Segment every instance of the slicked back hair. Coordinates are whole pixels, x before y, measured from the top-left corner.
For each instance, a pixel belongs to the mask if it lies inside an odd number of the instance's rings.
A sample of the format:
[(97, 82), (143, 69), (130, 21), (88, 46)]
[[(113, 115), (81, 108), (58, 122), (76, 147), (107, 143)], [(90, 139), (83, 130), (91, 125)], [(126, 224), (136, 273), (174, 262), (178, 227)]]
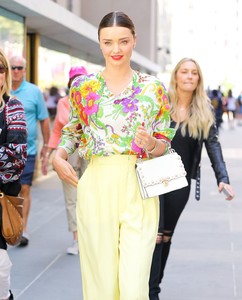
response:
[(98, 38), (100, 41), (100, 33), (101, 29), (108, 27), (115, 27), (113, 26), (125, 27), (129, 29), (134, 37), (135, 37), (135, 27), (132, 20), (129, 17), (129, 16), (122, 12), (116, 11), (115, 12), (111, 12), (104, 16), (101, 21), (98, 28)]

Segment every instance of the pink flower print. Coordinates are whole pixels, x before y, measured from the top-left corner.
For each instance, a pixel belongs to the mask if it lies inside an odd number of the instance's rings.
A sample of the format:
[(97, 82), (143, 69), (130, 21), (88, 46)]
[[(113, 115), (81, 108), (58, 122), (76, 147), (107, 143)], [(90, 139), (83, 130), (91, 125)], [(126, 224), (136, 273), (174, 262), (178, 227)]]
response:
[(84, 109), (84, 110), (87, 116), (88, 115), (92, 115), (92, 114), (97, 112), (98, 110), (98, 106), (99, 105), (95, 104), (94, 100), (89, 100), (88, 102), (87, 100), (87, 104)]
[(94, 100), (94, 101), (99, 99), (100, 97), (101, 96), (93, 92), (91, 92), (86, 96), (86, 100)]
[(132, 143), (132, 150), (136, 151), (135, 152), (140, 154), (141, 152), (142, 154), (142, 148), (138, 147), (135, 142), (133, 138)]

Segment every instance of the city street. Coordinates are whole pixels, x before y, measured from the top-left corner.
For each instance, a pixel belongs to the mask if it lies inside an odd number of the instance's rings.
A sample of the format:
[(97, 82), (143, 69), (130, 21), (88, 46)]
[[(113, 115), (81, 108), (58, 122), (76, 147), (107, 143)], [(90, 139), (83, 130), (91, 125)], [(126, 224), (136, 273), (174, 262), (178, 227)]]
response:
[[(230, 179), (236, 193), (236, 198), (231, 202), (224, 201), (225, 196), (218, 193), (215, 177), (205, 150), (203, 153), (201, 183), (201, 201), (195, 201), (194, 185), (192, 190), (189, 202), (181, 218), (174, 236), (172, 248), (162, 286), (162, 292), (160, 296), (161, 300), (242, 300), (242, 182), (242, 127), (237, 126), (233, 130), (228, 128), (226, 120), (220, 133), (220, 138), (228, 171), (230, 175)], [(55, 172), (51, 171), (48, 176), (42, 177), (35, 181), (32, 190), (32, 204), (29, 222), (30, 245), (24, 248), (10, 247), (9, 254), (13, 263), (11, 282), (12, 290), (16, 300), (82, 300), (82, 286), (79, 261), (79, 256), (66, 255), (66, 249), (72, 242), (72, 235), (68, 232), (67, 223), (61, 184)], [(107, 300), (105, 299), (90, 299), (94, 300)]]

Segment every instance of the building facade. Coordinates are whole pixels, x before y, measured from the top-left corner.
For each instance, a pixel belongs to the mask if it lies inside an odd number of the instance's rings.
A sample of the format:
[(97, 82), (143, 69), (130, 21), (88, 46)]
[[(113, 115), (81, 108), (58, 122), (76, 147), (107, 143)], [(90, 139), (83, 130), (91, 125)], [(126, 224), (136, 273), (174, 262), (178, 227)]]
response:
[(9, 57), (13, 55), (24, 55), (27, 60), (27, 79), (37, 84), (43, 89), (48, 85), (66, 84), (68, 71), (70, 66), (77, 63), (82, 64), (90, 71), (96, 70), (104, 65), (104, 61), (98, 44), (97, 33), (97, 27), (102, 17), (106, 14), (112, 11), (121, 10), (128, 14), (135, 23), (138, 41), (137, 46), (132, 56), (131, 62), (133, 68), (152, 74), (157, 74), (160, 68), (157, 62), (157, 21), (158, 17), (157, 4), (157, 0), (137, 0), (133, 1), (125, 0), (121, 2), (116, 0), (111, 1), (107, 0), (98, 1), (94, 0), (43, 0), (39, 1), (17, 0), (0, 0), (0, 20), (1, 24), (0, 33), (0, 46), (6, 52)]

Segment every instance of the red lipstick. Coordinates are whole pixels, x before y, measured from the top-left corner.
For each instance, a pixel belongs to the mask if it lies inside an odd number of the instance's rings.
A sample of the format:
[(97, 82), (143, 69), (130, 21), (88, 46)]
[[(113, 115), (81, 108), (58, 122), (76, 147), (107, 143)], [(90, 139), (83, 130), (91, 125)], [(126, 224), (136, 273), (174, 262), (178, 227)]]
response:
[(123, 57), (123, 55), (115, 55), (110, 57), (112, 57), (112, 59), (117, 60), (121, 60)]

